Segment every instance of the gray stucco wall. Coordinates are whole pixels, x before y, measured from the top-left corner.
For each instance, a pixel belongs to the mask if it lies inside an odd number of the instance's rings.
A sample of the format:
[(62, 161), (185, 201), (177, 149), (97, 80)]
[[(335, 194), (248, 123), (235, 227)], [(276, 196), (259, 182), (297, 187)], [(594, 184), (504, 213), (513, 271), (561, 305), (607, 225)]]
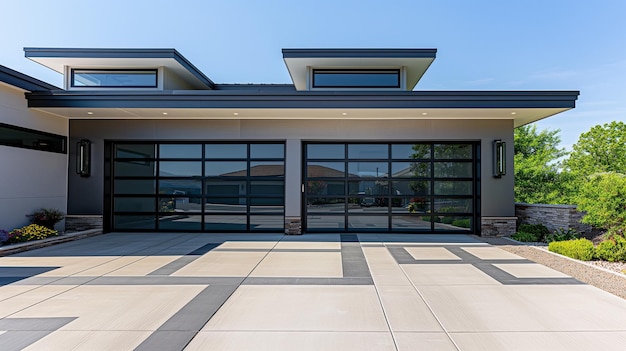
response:
[[(287, 141), (286, 171), (286, 216), (300, 216), (301, 157), (300, 142), (316, 140), (359, 141), (391, 141), (442, 140), (481, 141), (481, 215), (499, 217), (514, 216), (513, 171), (513, 120), (461, 120), (444, 119), (440, 120), (74, 120), (70, 121), (71, 149), (76, 141), (85, 138), (92, 141), (92, 177), (81, 178), (70, 171), (69, 178), (69, 214), (102, 214), (103, 198), (103, 148), (105, 139), (124, 140), (196, 140), (200, 141), (223, 140), (270, 140)], [(507, 142), (507, 175), (499, 179), (492, 177), (492, 142), (496, 138)], [(70, 169), (74, 168), (73, 149), (70, 153)]]
[(193, 89), (193, 86), (187, 83), (182, 79), (174, 72), (162, 66), (163, 74), (163, 89), (168, 90), (174, 90), (179, 89), (183, 90), (188, 89)]
[[(26, 215), (40, 208), (54, 208), (65, 212), (67, 205), (67, 155), (0, 145), (0, 160), (2, 164), (2, 174), (0, 178), (0, 229), (10, 230), (30, 223)], [(28, 109), (23, 90), (0, 83), (0, 122), (16, 126), (67, 136), (68, 132), (68, 119)], [(57, 229), (63, 228), (63, 223), (59, 223)]]

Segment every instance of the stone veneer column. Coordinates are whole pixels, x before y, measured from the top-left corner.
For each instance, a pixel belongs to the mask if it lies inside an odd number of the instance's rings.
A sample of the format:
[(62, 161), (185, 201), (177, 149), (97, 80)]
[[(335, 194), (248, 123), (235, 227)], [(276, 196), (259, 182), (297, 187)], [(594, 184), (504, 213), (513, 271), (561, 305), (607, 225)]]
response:
[(481, 236), (488, 237), (510, 236), (516, 232), (516, 227), (517, 217), (481, 217)]
[(285, 217), (285, 234), (290, 235), (301, 235), (302, 233), (301, 221), (301, 217)]
[(65, 220), (65, 232), (74, 232), (92, 229), (103, 229), (103, 215), (66, 215)]
[(285, 169), (285, 233), (292, 235), (302, 234), (301, 221), (302, 181), (302, 145), (300, 139), (288, 139), (286, 142)]

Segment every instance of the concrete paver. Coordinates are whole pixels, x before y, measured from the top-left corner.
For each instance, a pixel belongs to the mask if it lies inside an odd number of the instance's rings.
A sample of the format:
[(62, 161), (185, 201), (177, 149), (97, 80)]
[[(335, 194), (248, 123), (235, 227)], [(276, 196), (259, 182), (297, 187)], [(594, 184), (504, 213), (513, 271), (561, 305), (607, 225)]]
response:
[(556, 271), (462, 235), (339, 234), (288, 236), (277, 234), (112, 233), (0, 258), (0, 344), (3, 350), (286, 350), (586, 350), (590, 349), (621, 350), (626, 343), (626, 301)]
[(249, 276), (256, 277), (343, 277), (342, 270), (341, 253), (338, 249), (336, 252), (312, 252), (303, 250), (295, 252), (270, 252), (259, 264), (252, 272)]

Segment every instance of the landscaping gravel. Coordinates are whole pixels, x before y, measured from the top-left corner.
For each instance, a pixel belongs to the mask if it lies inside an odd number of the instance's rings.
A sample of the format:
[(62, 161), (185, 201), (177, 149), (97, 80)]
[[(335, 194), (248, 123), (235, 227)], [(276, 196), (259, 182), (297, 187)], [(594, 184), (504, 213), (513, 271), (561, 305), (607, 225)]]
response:
[(547, 251), (547, 246), (543, 245), (528, 245), (520, 243), (504, 238), (491, 238), (477, 237), (478, 239), (517, 255), (546, 266), (571, 276), (583, 282), (594, 286), (618, 296), (626, 300), (626, 275), (622, 270), (626, 270), (626, 263), (619, 262), (615, 263), (599, 261), (584, 262), (566, 257)]

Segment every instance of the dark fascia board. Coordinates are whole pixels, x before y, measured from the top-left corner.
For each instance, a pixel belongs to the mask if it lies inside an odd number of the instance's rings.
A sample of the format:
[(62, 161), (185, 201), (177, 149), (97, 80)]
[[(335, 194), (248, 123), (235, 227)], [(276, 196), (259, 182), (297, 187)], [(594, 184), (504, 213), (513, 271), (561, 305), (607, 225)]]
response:
[(35, 58), (39, 57), (46, 58), (171, 58), (175, 60), (198, 79), (211, 88), (216, 84), (206, 76), (196, 67), (175, 49), (169, 48), (73, 48), (45, 48), (25, 47), (24, 50), (26, 58)]
[(160, 93), (131, 93), (109, 92), (95, 93), (59, 91), (51, 92), (36, 92), (27, 94), (28, 106), (35, 108), (285, 108), (308, 109), (331, 108), (368, 108), (379, 109), (418, 108), (573, 108), (580, 92), (576, 91), (421, 91), (388, 93), (380, 92), (341, 93), (333, 92), (246, 92), (226, 90), (222, 91), (164, 91)]
[(434, 58), (436, 57), (437, 49), (370, 49), (361, 48), (313, 49), (294, 48), (292, 49), (282, 49), (283, 58)]
[(60, 88), (37, 79), (14, 70), (4, 66), (0, 65), (0, 81), (27, 91), (40, 91), (59, 90)]
[(241, 93), (245, 92), (248, 93), (252, 92), (259, 93), (266, 93), (270, 94), (276, 92), (295, 92), (296, 90), (293, 84), (270, 84), (266, 85), (260, 84), (247, 84), (243, 85), (235, 84), (216, 84), (215, 90), (224, 91), (237, 91)]

